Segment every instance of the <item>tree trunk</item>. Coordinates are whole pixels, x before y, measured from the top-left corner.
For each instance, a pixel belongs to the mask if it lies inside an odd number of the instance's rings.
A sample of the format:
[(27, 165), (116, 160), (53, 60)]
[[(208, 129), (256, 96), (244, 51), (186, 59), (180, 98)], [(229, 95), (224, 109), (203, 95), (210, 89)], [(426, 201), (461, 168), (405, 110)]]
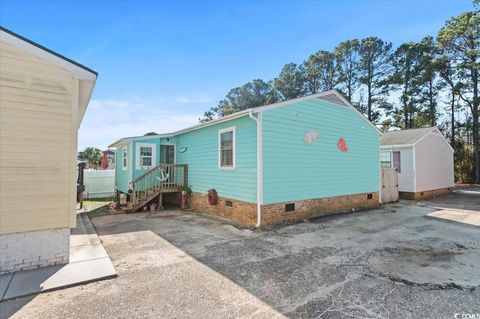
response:
[(452, 87), (452, 91), (451, 110), (451, 145), (454, 150), (455, 150), (455, 110), (454, 106), (455, 100), (455, 94)]
[(429, 100), (431, 116), (431, 126), (436, 126), (436, 107), (434, 103), (435, 102), (434, 99), (433, 81), (430, 80), (429, 83), (429, 97), (428, 95)]
[(368, 119), (371, 123), (372, 121), (372, 102), (371, 89), (371, 85), (369, 82), (368, 86), (368, 90), (367, 105)]
[(473, 141), (474, 147), (475, 169), (475, 183), (480, 183), (480, 164), (479, 141), (479, 121), (478, 123), (479, 117), (478, 110), (479, 106), (478, 95), (478, 69), (474, 67), (472, 70), (473, 98), (473, 108), (472, 112), (473, 126)]

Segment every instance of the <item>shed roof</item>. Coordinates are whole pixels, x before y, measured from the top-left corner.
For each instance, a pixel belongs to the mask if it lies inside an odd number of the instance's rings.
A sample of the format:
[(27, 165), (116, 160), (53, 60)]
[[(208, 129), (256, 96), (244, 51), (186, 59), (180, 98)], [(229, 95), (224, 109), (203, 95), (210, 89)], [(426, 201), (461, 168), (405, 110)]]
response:
[(435, 127), (428, 127), (424, 128), (409, 129), (396, 131), (387, 132), (383, 133), (380, 140), (380, 144), (383, 146), (390, 145), (411, 145), (413, 144), (427, 134), (431, 132), (437, 128)]

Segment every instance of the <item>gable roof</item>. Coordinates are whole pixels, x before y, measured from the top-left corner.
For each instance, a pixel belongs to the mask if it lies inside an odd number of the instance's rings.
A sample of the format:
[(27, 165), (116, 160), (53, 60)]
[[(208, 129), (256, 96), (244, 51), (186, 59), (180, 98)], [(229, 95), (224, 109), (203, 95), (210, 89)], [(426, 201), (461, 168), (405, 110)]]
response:
[(427, 128), (405, 129), (407, 130), (392, 131), (383, 133), (380, 140), (380, 145), (384, 146), (391, 145), (412, 145), (422, 138), (426, 135), (435, 130), (439, 130), (435, 127), (425, 127)]
[(0, 36), (1, 40), (14, 46), (23, 49), (32, 54), (48, 61), (62, 68), (69, 70), (83, 80), (95, 81), (98, 76), (98, 73), (87, 67), (60, 54), (39, 44), (20, 35), (10, 30), (0, 26)]
[[(373, 124), (356, 108), (337, 91), (333, 89), (324, 92), (288, 100), (272, 104), (247, 109), (227, 115), (223, 117), (215, 119), (205, 123), (199, 124), (180, 130), (170, 133), (161, 134), (157, 136), (150, 136), (151, 138), (173, 136), (191, 131), (212, 125), (245, 116), (249, 114), (262, 112), (271, 109), (287, 105), (306, 100), (317, 99), (341, 106), (349, 108), (365, 121), (379, 134), (382, 134), (377, 127)], [(139, 136), (139, 137), (123, 138), (109, 145), (109, 147), (114, 147), (120, 144), (127, 143), (138, 138), (143, 140), (143, 136)]]
[(78, 92), (78, 103), (77, 128), (79, 128), (84, 116), (95, 86), (98, 75), (98, 73), (64, 56), (41, 45), (17, 34), (12, 31), (0, 26), (0, 40), (10, 45), (55, 65), (72, 73), (77, 78), (79, 83)]

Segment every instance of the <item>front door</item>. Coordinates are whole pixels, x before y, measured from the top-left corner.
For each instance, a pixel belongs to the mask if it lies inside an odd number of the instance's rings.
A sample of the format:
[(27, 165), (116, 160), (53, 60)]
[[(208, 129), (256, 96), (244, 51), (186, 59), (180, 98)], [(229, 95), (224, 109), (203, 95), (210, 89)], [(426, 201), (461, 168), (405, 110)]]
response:
[(172, 164), (170, 165), (166, 165), (164, 173), (164, 175), (166, 179), (164, 183), (165, 184), (171, 187), (175, 184), (175, 169), (173, 165), (174, 163), (175, 165), (175, 146), (173, 145), (161, 145), (160, 154), (160, 164)]
[(161, 145), (161, 153), (160, 155), (161, 159), (160, 164), (174, 164), (175, 162), (175, 146), (173, 145)]

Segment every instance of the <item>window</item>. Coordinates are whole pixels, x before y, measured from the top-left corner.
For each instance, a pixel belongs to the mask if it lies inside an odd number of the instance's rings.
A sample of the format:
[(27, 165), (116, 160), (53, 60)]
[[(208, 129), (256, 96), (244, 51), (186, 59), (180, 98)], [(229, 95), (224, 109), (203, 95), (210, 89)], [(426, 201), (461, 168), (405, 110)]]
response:
[(127, 147), (124, 147), (122, 150), (122, 170), (127, 170)]
[(140, 166), (151, 166), (152, 164), (152, 148), (150, 147), (140, 147)]
[(235, 169), (235, 127), (224, 129), (219, 131), (219, 169)]
[(156, 145), (152, 143), (137, 143), (136, 146), (137, 161), (136, 162), (136, 169), (143, 170), (149, 169), (156, 165)]
[(385, 151), (387, 152), (382, 152), (380, 153), (380, 157), (381, 167), (384, 168), (391, 168), (392, 166), (392, 156), (390, 151)]
[(394, 151), (393, 154), (393, 168), (397, 169), (398, 172), (401, 173), (401, 160), (400, 151)]

